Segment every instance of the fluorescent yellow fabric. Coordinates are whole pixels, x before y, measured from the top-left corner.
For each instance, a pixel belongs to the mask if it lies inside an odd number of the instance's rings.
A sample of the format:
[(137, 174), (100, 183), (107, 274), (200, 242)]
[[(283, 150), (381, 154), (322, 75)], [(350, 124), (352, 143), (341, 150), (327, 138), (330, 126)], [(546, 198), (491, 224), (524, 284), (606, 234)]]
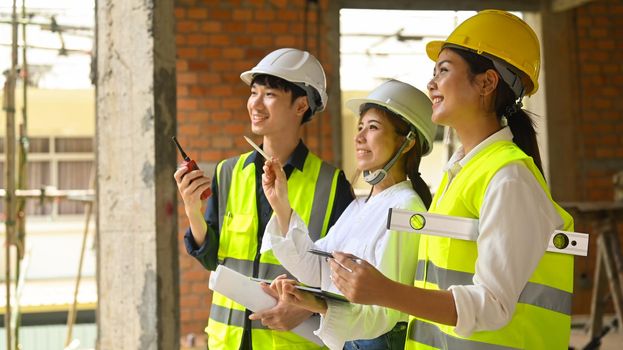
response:
[[(563, 349), (568, 347), (570, 328), (570, 300), (573, 289), (573, 256), (546, 252), (523, 291), (510, 324), (498, 330), (475, 332), (468, 338), (463, 338), (454, 333), (453, 326), (447, 326), (411, 317), (408, 332), (407, 349), (505, 349), (509, 348), (528, 349)], [(433, 201), (430, 212), (461, 217), (478, 218), (488, 184), (499, 169), (512, 162), (521, 162), (532, 172), (551, 200), (551, 196), (543, 178), (531, 159), (510, 141), (499, 141), (488, 146), (467, 163), (453, 180), (439, 201), (440, 196), (448, 181), (447, 176), (443, 179)], [(454, 284), (471, 284), (478, 255), (476, 242), (423, 235), (420, 242), (418, 270), (414, 286), (436, 290)], [(554, 206), (563, 219), (565, 230), (573, 231), (572, 217), (552, 200)]]
[[(266, 279), (272, 279), (286, 271), (270, 251), (261, 255), (259, 261), (254, 260), (258, 251), (258, 216), (256, 203), (255, 163), (251, 162), (244, 167), (245, 162), (251, 153), (239, 156), (231, 174), (231, 184), (227, 194), (227, 199), (219, 239), (218, 259), (220, 263), (246, 275)], [(329, 218), (336, 189), (338, 170), (332, 167), (326, 168), (326, 164), (310, 152), (307, 156), (302, 171), (294, 169), (288, 180), (289, 199), (293, 208), (308, 225), (311, 220), (320, 220), (322, 229), (318, 234), (322, 237), (326, 234)], [(238, 350), (242, 339), (245, 314), (244, 307), (218, 293), (214, 293), (209, 323), (206, 329), (208, 336), (208, 345), (210, 349), (233, 349)], [(252, 344), (254, 349), (319, 349), (317, 345), (291, 332), (271, 331), (255, 321), (252, 324)], [(317, 217), (312, 218), (314, 200), (320, 196), (328, 203)], [(220, 181), (223, 162), (217, 169), (219, 187), (224, 184)], [(322, 194), (314, 193), (321, 190)]]

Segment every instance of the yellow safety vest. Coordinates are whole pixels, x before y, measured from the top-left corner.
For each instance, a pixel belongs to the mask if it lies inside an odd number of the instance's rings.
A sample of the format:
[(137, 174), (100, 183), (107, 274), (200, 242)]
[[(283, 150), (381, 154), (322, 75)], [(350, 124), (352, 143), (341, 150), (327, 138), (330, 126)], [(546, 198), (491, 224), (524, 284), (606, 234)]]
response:
[[(474, 332), (469, 338), (460, 337), (453, 331), (454, 327), (436, 323), (414, 317), (410, 318), (405, 349), (566, 349), (569, 343), (571, 303), (573, 288), (573, 259), (571, 255), (546, 252), (521, 293), (511, 321), (503, 328), (493, 331)], [(521, 162), (532, 172), (564, 221), (564, 230), (573, 231), (573, 218), (553, 201), (545, 181), (532, 159), (511, 141), (498, 141), (486, 147), (465, 165), (449, 185), (441, 200), (439, 199), (448, 181), (448, 176), (444, 177), (433, 200), (430, 212), (469, 218), (478, 218), (488, 184), (497, 171), (511, 162)], [(445, 290), (452, 285), (471, 285), (478, 253), (477, 242), (423, 235), (420, 241), (419, 258), (414, 286), (434, 290)]]
[[(255, 163), (244, 165), (251, 152), (239, 156), (223, 161), (217, 166), (220, 230), (218, 256), (219, 263), (246, 275), (266, 279), (274, 279), (279, 275), (287, 272), (270, 250), (262, 254), (257, 261), (258, 250), (258, 215), (256, 203)], [(295, 168), (288, 180), (288, 194), (291, 205), (308, 226), (312, 240), (317, 240), (326, 234), (335, 195), (339, 170), (309, 152), (306, 158), (302, 171)], [(227, 349), (238, 350), (242, 339), (245, 316), (245, 307), (214, 291), (209, 321), (207, 328), (209, 349)], [(292, 332), (270, 330), (258, 321), (252, 321), (252, 344), (254, 349), (319, 349), (317, 345)]]

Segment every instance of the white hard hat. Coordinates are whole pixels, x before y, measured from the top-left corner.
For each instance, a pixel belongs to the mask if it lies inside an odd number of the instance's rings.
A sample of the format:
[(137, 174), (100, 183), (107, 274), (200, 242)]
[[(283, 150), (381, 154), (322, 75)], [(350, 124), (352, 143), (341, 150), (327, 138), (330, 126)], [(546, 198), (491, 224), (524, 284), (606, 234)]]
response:
[(249, 86), (256, 74), (265, 74), (278, 77), (295, 84), (299, 86), (305, 90), (307, 94), (310, 108), (313, 114), (324, 110), (328, 98), (326, 90), (326, 77), (323, 68), (317, 59), (308, 52), (292, 48), (284, 48), (273, 51), (266, 56), (251, 70), (243, 72), (240, 76), (243, 81)]
[(360, 112), (360, 108), (363, 104), (370, 103), (379, 105), (385, 107), (404, 118), (407, 122), (414, 126), (419, 136), (423, 156), (428, 154), (432, 151), (432, 147), (436, 131), (436, 126), (432, 121), (431, 117), (432, 113), (432, 103), (426, 94), (411, 85), (395, 80), (390, 80), (375, 88), (366, 98), (358, 99), (351, 99), (346, 102), (346, 106), (358, 116)]

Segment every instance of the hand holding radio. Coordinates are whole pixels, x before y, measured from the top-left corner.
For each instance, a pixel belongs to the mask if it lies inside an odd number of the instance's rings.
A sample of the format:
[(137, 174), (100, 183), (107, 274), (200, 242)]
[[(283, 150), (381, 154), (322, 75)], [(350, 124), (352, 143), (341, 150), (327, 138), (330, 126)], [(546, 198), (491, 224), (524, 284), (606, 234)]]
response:
[[(194, 160), (190, 159), (184, 151), (178, 142), (175, 136), (173, 136), (172, 139), (179, 151), (181, 155), (184, 160), (180, 165), (187, 170), (181, 175), (180, 179), (184, 177), (188, 172), (195, 170), (199, 170), (199, 168)], [(200, 196), (200, 200), (203, 201), (207, 199), (211, 194), (211, 188), (209, 187), (203, 191)]]

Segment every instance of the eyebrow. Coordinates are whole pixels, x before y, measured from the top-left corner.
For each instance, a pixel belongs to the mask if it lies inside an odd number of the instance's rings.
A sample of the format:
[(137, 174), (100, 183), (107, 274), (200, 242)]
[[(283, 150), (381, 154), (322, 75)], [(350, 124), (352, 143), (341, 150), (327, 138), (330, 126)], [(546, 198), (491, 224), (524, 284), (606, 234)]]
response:
[(440, 62), (437, 63), (437, 65), (440, 65), (446, 63), (451, 63), (451, 60), (447, 59), (445, 60), (444, 60)]
[[(382, 124), (379, 120), (375, 119), (371, 119), (367, 121), (368, 124), (373, 123)], [(358, 125), (361, 125), (365, 123), (363, 121), (359, 121)]]

